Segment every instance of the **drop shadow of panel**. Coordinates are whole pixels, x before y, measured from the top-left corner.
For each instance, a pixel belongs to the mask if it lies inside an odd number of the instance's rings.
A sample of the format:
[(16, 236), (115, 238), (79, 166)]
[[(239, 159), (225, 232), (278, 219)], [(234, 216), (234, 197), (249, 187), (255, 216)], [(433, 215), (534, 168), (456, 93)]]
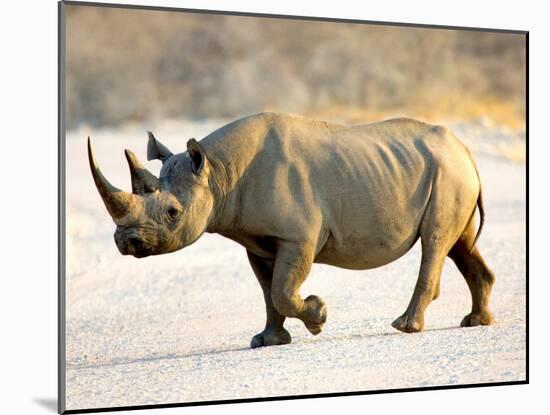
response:
[(36, 398), (35, 397), (34, 402), (51, 411), (55, 413), (57, 413), (57, 399), (51, 398)]

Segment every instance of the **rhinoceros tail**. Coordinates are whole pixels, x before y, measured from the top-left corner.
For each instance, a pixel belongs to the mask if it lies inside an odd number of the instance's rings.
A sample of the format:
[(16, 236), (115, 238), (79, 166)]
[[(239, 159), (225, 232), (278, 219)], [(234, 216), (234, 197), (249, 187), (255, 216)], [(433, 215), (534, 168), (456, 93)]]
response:
[[(480, 218), (480, 222), (478, 230), (473, 242), (470, 248), (470, 252), (473, 250), (481, 234), (485, 219), (485, 213), (483, 203), (481, 185), (481, 181), (480, 183), (480, 187), (477, 202), (477, 206), (479, 210)], [(479, 178), (479, 173), (478, 176)]]
[[(463, 144), (465, 150), (470, 159), (476, 173), (478, 179), (479, 187), (479, 191), (476, 205), (479, 210), (480, 219), (480, 223), (475, 237), (469, 251), (472, 252), (481, 234), (484, 225), (485, 219), (485, 212), (483, 203), (482, 192), (482, 187), (480, 175), (477, 166), (469, 149)], [(470, 219), (472, 221), (475, 214), (475, 207)]]

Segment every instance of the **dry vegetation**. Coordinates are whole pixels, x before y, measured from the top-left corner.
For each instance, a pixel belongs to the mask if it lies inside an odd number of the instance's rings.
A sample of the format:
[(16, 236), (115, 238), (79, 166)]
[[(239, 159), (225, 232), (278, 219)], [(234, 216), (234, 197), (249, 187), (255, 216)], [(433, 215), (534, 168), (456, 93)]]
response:
[(67, 6), (67, 121), (69, 129), (84, 124), (95, 126), (117, 125), (123, 122), (167, 118), (201, 118), (216, 117), (233, 118), (264, 110), (287, 111), (322, 116), (326, 119), (342, 119), (357, 121), (381, 118), (388, 115), (405, 114), (427, 118), (466, 119), (484, 116), (514, 128), (523, 127), (525, 110), (525, 44), (523, 35), (464, 31), (411, 28), (228, 16), (100, 8), (84, 6)]

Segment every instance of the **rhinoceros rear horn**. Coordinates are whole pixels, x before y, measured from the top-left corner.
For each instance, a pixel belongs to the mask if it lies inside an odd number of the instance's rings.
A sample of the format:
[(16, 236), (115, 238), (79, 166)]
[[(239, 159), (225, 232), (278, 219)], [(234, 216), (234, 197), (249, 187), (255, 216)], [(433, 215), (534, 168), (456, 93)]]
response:
[(129, 165), (131, 175), (132, 191), (134, 194), (141, 195), (147, 193), (152, 193), (159, 189), (159, 179), (147, 170), (130, 150), (125, 150), (125, 155)]
[(152, 132), (148, 131), (148, 138), (149, 136), (147, 151), (147, 157), (148, 161), (159, 159), (164, 163), (167, 159), (171, 157), (173, 154), (169, 149), (157, 140), (154, 136)]
[(132, 202), (133, 195), (117, 188), (110, 183), (103, 175), (97, 166), (92, 150), (90, 138), (88, 136), (88, 158), (91, 171), (95, 184), (110, 215), (115, 219), (119, 218), (125, 215), (128, 211)]

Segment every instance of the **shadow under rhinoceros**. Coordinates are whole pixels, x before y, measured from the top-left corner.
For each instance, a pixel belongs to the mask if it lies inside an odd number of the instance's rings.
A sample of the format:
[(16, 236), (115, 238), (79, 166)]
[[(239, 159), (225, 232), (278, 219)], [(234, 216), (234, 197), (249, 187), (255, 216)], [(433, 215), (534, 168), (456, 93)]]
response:
[[(238, 352), (259, 353), (263, 349), (253, 349), (247, 346), (245, 347), (239, 347), (217, 350), (202, 350), (184, 354), (180, 354), (172, 353), (160, 356), (148, 356), (131, 359), (116, 359), (111, 362), (93, 364), (75, 365), (67, 364), (67, 369), (88, 369), (145, 363), (153, 362), (157, 362), (165, 360), (174, 360), (190, 358), (200, 356), (216, 355), (225, 353)], [(386, 336), (403, 336), (403, 333), (397, 332), (385, 332), (381, 333), (359, 334), (346, 334), (312, 338), (313, 339), (302, 339), (302, 342), (294, 345), (290, 344), (286, 345), (278, 345), (276, 348), (286, 349), (312, 343), (320, 343), (331, 342), (337, 340), (358, 340)], [(431, 332), (461, 329), (460, 327), (449, 326), (437, 328), (427, 329), (422, 332), (427, 335)], [(414, 335), (423, 335), (422, 333)]]

